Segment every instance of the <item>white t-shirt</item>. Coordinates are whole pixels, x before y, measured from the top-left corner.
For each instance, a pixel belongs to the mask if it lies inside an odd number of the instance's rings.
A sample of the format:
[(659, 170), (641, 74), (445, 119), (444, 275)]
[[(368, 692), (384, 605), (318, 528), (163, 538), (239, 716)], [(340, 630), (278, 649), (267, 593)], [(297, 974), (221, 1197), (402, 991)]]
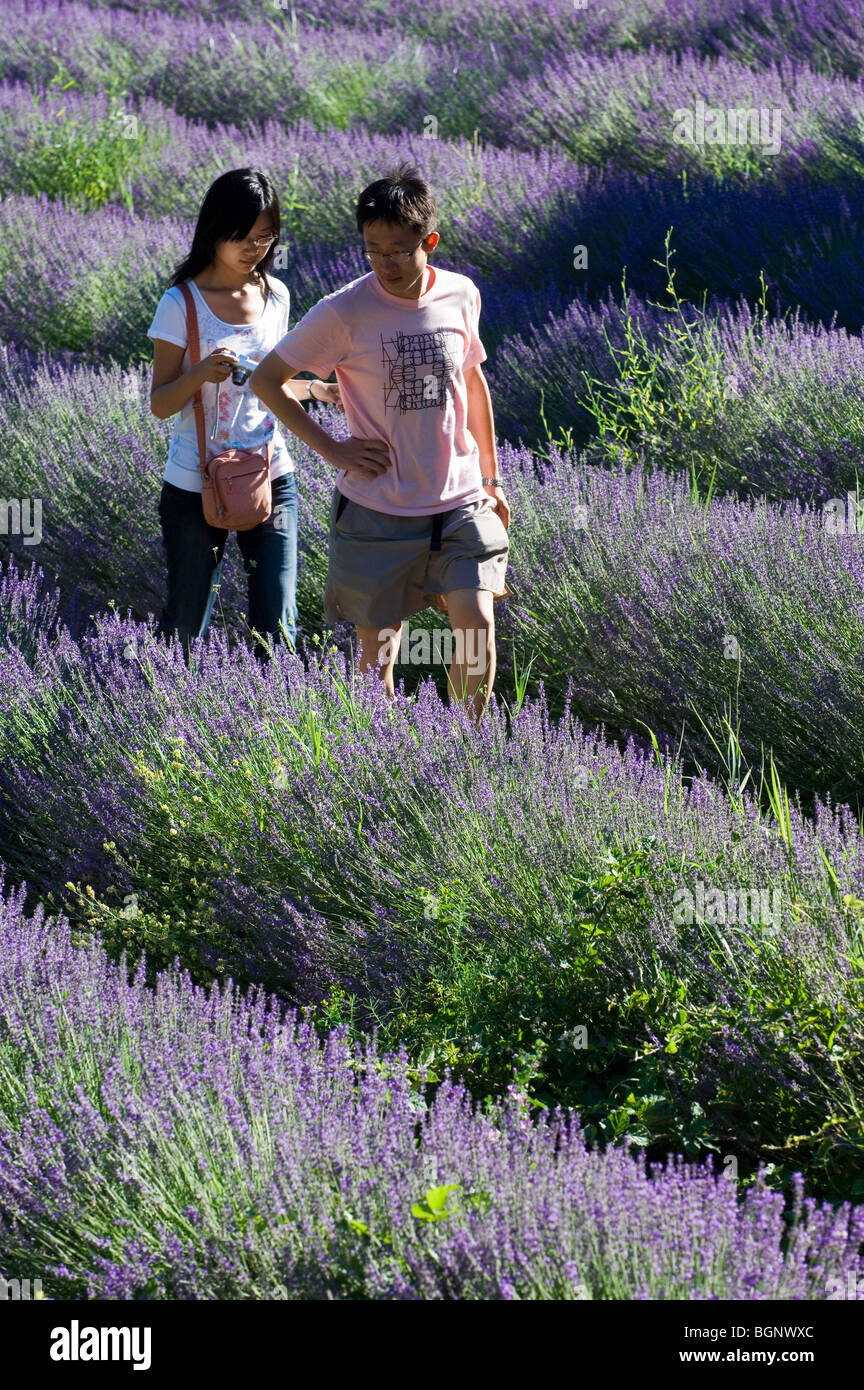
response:
[[(285, 445), (280, 426), (246, 382), (241, 388), (234, 385), (230, 376), (222, 383), (205, 382), (201, 388), (205, 425), (205, 442), (208, 458), (228, 448), (261, 449), (272, 439), (271, 476), (272, 480), (294, 470), (294, 462)], [(264, 358), (288, 330), (290, 298), (287, 288), (279, 281), (268, 276), (270, 293), (261, 316), (249, 325), (231, 325), (215, 317), (193, 280), (189, 282), (198, 313), (201, 358), (205, 357), (218, 347), (227, 348), (257, 362)], [(174, 418), (164, 479), (187, 491), (202, 492), (193, 402), (192, 398)], [(182, 365), (184, 371), (190, 367), (185, 302), (179, 286), (168, 289), (159, 301), (147, 335), (186, 348)], [(210, 439), (218, 401), (219, 423), (215, 439)]]

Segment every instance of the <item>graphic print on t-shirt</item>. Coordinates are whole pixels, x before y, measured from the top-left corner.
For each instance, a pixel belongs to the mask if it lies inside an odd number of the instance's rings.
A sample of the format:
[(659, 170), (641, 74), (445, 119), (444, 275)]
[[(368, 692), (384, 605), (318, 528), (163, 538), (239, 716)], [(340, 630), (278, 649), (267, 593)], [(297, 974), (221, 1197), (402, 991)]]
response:
[(383, 366), (389, 369), (389, 380), (385, 382), (384, 395), (385, 409), (398, 409), (402, 415), (411, 410), (430, 408), (444, 408), (447, 387), (450, 383), (456, 370), (456, 360), (447, 345), (445, 334), (455, 332), (450, 329), (437, 329), (429, 332), (410, 334), (397, 331), (394, 338), (386, 339), (381, 335)]

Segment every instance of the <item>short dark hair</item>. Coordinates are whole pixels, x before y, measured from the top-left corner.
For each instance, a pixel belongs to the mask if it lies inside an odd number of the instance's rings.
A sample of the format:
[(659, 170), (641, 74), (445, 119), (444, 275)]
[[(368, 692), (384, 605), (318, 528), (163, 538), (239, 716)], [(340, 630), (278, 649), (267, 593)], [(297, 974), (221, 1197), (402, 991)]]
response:
[(424, 238), (437, 229), (438, 208), (435, 197), (417, 169), (409, 163), (402, 163), (388, 172), (386, 176), (368, 185), (359, 196), (356, 208), (357, 226), (361, 234), (366, 223), (379, 220), (403, 225)]

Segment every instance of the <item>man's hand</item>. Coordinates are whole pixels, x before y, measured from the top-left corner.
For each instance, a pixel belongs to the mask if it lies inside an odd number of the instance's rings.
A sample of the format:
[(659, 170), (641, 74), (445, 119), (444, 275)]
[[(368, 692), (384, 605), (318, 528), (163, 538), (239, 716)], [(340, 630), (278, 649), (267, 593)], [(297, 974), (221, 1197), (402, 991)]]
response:
[[(303, 408), (292, 390), (284, 391), (285, 383), (294, 381), (300, 371), (309, 369), (286, 362), (274, 348), (259, 364), (250, 379), (250, 388), (277, 419), (323, 459), (336, 468), (345, 470), (352, 477), (365, 480), (378, 476), (391, 466), (388, 446), (380, 441), (351, 437), (346, 440), (336, 440), (316, 422), (312, 412)], [(339, 391), (335, 384), (321, 383), (333, 389)]]
[(502, 487), (498, 486), (490, 486), (484, 485), (484, 491), (497, 502), (497, 512), (505, 527), (509, 531), (510, 517), (510, 506)]
[[(493, 413), (490, 391), (481, 367), (478, 363), (464, 372), (468, 406), (467, 426), (478, 445), (481, 476), (493, 478), (498, 476)], [(509, 530), (510, 518), (510, 507), (502, 488), (483, 485), (484, 491), (495, 501), (497, 512), (505, 527)]]
[(388, 470), (391, 463), (388, 445), (380, 441), (351, 436), (348, 440), (332, 441), (325, 456), (327, 461), (337, 468), (345, 470), (349, 477), (360, 480), (374, 479)]
[(304, 367), (286, 362), (274, 348), (259, 364), (250, 379), (250, 387), (273, 415), (328, 463), (355, 479), (365, 481), (379, 476), (391, 467), (389, 448), (383, 441), (352, 436), (345, 440), (336, 440), (315, 421), (311, 413), (305, 410), (291, 391), (282, 390), (286, 382), (293, 380)]

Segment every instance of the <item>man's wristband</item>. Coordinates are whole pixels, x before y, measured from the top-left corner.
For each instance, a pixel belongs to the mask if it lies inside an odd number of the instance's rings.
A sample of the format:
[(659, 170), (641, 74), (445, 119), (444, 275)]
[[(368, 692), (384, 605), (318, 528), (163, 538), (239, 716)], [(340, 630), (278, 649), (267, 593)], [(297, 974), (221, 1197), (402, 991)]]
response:
[(493, 486), (504, 487), (503, 480), (497, 477), (489, 478), (482, 477), (481, 481), (484, 486)]

